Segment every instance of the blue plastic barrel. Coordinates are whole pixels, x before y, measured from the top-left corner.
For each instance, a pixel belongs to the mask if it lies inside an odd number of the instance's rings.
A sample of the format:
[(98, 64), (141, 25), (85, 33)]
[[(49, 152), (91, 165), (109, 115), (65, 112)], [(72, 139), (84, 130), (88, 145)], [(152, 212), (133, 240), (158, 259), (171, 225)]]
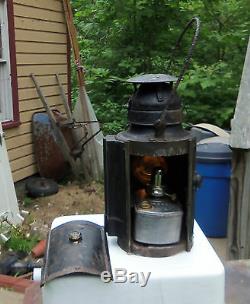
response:
[(230, 189), (231, 163), (232, 153), (228, 143), (228, 139), (217, 137), (202, 140), (197, 146), (196, 163), (196, 171), (202, 178), (202, 182), (196, 193), (195, 210), (195, 218), (196, 220), (207, 237), (226, 237), (227, 233), (228, 209), (229, 205)]

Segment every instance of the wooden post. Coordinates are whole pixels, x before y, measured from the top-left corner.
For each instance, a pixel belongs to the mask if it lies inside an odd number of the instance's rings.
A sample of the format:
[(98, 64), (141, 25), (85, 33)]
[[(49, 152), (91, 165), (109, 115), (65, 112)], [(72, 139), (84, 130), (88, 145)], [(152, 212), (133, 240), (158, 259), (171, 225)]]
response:
[(67, 98), (63, 88), (62, 84), (60, 80), (59, 74), (55, 74), (56, 78), (58, 84), (61, 97), (62, 98), (66, 113), (68, 121), (69, 122), (73, 123), (73, 119), (70, 107), (69, 106)]
[(250, 39), (249, 41), (247, 52), (242, 76), (241, 83), (234, 116), (231, 122), (232, 129), (230, 139), (230, 145), (233, 151), (231, 186), (230, 197), (228, 229), (228, 255), (230, 259), (250, 259), (250, 119), (249, 121), (250, 113)]

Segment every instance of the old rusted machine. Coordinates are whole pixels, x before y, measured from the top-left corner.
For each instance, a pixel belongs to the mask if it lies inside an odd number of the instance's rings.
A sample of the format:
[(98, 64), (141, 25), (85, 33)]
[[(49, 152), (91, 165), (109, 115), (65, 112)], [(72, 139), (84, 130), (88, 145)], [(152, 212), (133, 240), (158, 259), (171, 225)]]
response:
[(176, 90), (188, 65), (199, 31), (199, 22), (197, 18), (193, 18), (182, 34), (180, 40), (187, 29), (194, 21), (197, 25), (192, 45), (179, 78), (164, 74), (150, 74), (140, 76), (127, 80), (134, 85), (135, 91), (129, 102), (128, 115), (129, 129), (116, 135), (106, 137), (104, 145), (105, 191), (106, 210), (105, 215), (105, 228), (109, 236), (118, 236), (118, 243), (125, 251), (139, 255), (156, 257), (173, 255), (183, 250), (191, 251), (192, 245), (194, 217), (193, 211), (194, 207), (193, 191), (198, 181), (194, 173), (195, 157), (195, 139), (186, 131), (182, 127), (182, 106)]

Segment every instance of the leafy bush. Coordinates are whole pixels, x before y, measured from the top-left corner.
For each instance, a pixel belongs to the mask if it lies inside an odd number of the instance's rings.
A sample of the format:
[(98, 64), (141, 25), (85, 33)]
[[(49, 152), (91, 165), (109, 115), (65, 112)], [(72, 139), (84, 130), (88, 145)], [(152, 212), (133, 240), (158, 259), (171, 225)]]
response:
[[(179, 92), (184, 102), (186, 113), (186, 121), (193, 122), (207, 122), (214, 123), (223, 127), (228, 127), (234, 110), (249, 33), (250, 23), (248, 11), (249, 0), (207, 0), (175, 1), (163, 0), (159, 1), (151, 0), (73, 0), (72, 4), (74, 9), (75, 21), (78, 31), (82, 58), (87, 71), (87, 89), (96, 110), (98, 118), (103, 122), (104, 132), (114, 133), (123, 128), (126, 123), (126, 112), (124, 108), (132, 91), (131, 87), (124, 82), (125, 79), (140, 73), (172, 73), (177, 75), (187, 52), (187, 48), (190, 43), (192, 32), (188, 33), (177, 57), (174, 67), (171, 71), (167, 71), (167, 67), (172, 48), (183, 27), (195, 15), (199, 15), (202, 22), (201, 33), (192, 64), (180, 88)], [(76, 78), (72, 87), (76, 87)]]

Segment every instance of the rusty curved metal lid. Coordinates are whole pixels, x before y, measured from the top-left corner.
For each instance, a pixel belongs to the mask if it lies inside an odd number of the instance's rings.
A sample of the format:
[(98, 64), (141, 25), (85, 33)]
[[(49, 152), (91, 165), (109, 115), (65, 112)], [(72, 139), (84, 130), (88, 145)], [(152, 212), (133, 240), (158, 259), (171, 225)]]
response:
[(46, 283), (57, 278), (75, 274), (101, 276), (103, 271), (108, 271), (112, 279), (112, 272), (106, 235), (103, 227), (92, 222), (80, 220), (74, 220), (61, 225), (51, 230), (48, 237), (44, 266), (42, 270), (42, 278), (41, 283), (42, 287)]
[(166, 74), (144, 74), (146, 75), (141, 75), (133, 77), (127, 80), (127, 82), (132, 83), (138, 84), (149, 83), (168, 83), (177, 81), (177, 78), (174, 76)]

